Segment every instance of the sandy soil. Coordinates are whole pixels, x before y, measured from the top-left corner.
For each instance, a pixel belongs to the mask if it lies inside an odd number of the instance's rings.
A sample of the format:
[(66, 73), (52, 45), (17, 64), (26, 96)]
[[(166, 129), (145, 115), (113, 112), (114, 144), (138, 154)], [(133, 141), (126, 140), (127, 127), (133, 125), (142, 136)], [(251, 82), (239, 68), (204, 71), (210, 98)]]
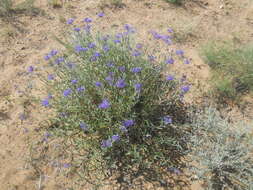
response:
[[(100, 10), (102, 3), (97, 0), (84, 0), (66, 1), (62, 8), (54, 9), (48, 6), (47, 0), (38, 0), (35, 5), (44, 10), (47, 15), (41, 16), (30, 16), (18, 15), (15, 22), (7, 24), (1, 20), (0, 25), (1, 42), (0, 49), (0, 87), (0, 189), (5, 190), (28, 190), (39, 189), (40, 181), (43, 181), (44, 189), (49, 190), (67, 189), (52, 177), (55, 173), (50, 169), (42, 175), (48, 176), (47, 179), (41, 179), (32, 168), (26, 164), (29, 159), (29, 148), (31, 144), (41, 137), (41, 123), (44, 119), (41, 108), (29, 100), (30, 95), (38, 95), (38, 89), (42, 87), (38, 83), (38, 79), (35, 75), (31, 77), (27, 72), (27, 68), (32, 65), (36, 68), (39, 68), (44, 55), (52, 49), (56, 49), (63, 48), (53, 39), (53, 35), (61, 37), (63, 32), (66, 28), (64, 20), (71, 17), (76, 17), (79, 23), (85, 17), (94, 17)], [(138, 32), (143, 40), (149, 40), (148, 30), (154, 30), (165, 32), (168, 27), (172, 27), (178, 34), (176, 46), (185, 50), (187, 56), (191, 58), (192, 63), (187, 71), (183, 71), (188, 77), (193, 86), (192, 93), (188, 96), (188, 101), (198, 103), (204, 100), (200, 98), (204, 91), (208, 91), (209, 70), (208, 66), (204, 64), (198, 52), (200, 46), (209, 40), (213, 40), (217, 39), (222, 40), (230, 39), (238, 43), (245, 43), (253, 40), (253, 3), (248, 0), (241, 1), (231, 0), (212, 0), (206, 1), (202, 0), (188, 1), (185, 6), (179, 7), (166, 3), (161, 0), (126, 0), (124, 8), (114, 9), (105, 6), (104, 11), (106, 15), (103, 21), (96, 21), (102, 27), (116, 27), (128, 23), (136, 27)], [(197, 184), (193, 184), (192, 189), (203, 189)], [(242, 114), (238, 111), (233, 111), (238, 115), (242, 118)], [(14, 26), (22, 28), (22, 32), (18, 31)], [(64, 183), (70, 183), (69, 179), (64, 179)], [(178, 71), (180, 71), (180, 66), (176, 66)]]

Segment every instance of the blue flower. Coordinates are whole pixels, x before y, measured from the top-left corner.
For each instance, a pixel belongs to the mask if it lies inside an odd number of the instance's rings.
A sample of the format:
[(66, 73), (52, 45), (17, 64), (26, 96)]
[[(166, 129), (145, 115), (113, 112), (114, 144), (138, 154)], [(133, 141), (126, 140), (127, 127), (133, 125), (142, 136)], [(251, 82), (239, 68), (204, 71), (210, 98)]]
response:
[(138, 43), (136, 46), (137, 49), (140, 49), (144, 46), (142, 44)]
[(123, 132), (127, 132), (128, 131), (126, 127), (124, 126), (120, 126), (119, 129)]
[(114, 135), (111, 137), (112, 141), (112, 142), (116, 142), (120, 140), (120, 136), (117, 134), (115, 135)]
[(28, 68), (28, 72), (30, 72), (30, 73), (34, 71), (34, 67), (33, 66), (29, 66)]
[(114, 36), (118, 39), (119, 39), (123, 37), (123, 34), (121, 33), (119, 33)]
[(136, 57), (141, 55), (141, 52), (137, 51), (138, 50), (133, 50), (135, 51), (131, 54)]
[(131, 26), (129, 24), (125, 24), (124, 27), (124, 29), (128, 32), (125, 34), (134, 33), (135, 31), (135, 29)]
[(94, 43), (89, 43), (88, 46), (90, 48), (95, 48), (96, 46), (96, 44)]
[(108, 45), (104, 45), (103, 48), (104, 51), (107, 52), (110, 50), (109, 46)]
[(172, 43), (173, 42), (169, 39), (165, 39), (163, 40), (167, 45), (171, 45)]
[(51, 57), (52, 56), (48, 54), (44, 56), (44, 60), (48, 61)]
[(167, 81), (170, 81), (174, 79), (174, 76), (170, 75), (169, 74), (166, 78)]
[(78, 53), (79, 53), (83, 51), (87, 51), (88, 49), (89, 48), (85, 48), (80, 45), (76, 45), (75, 47), (75, 51)]
[(76, 65), (72, 63), (68, 63), (66, 64), (69, 69), (71, 69)]
[(72, 85), (73, 84), (75, 84), (79, 81), (76, 79), (75, 79), (71, 80)]
[(155, 61), (155, 59), (156, 57), (152, 55), (148, 55), (149, 61)]
[(75, 21), (73, 20), (75, 19), (72, 18), (68, 19), (66, 23), (69, 24), (71, 24)]
[(108, 140), (102, 140), (101, 147), (103, 148), (107, 148), (112, 146), (112, 142), (109, 138)]
[(63, 166), (64, 168), (68, 168), (72, 166), (71, 165), (70, 163), (64, 163)]
[(125, 70), (125, 66), (120, 66), (118, 67), (119, 71), (124, 72)]
[(101, 13), (98, 13), (98, 17), (103, 17), (105, 14), (103, 12), (99, 12)]
[(184, 62), (184, 64), (190, 64), (190, 61), (187, 59), (185, 59)]
[(158, 39), (162, 39), (163, 37), (163, 36), (154, 31), (151, 31), (151, 35), (152, 34), (154, 38), (158, 40)]
[(169, 58), (165, 61), (166, 63), (167, 64), (174, 64), (174, 59), (173, 58)]
[(187, 93), (190, 89), (190, 86), (188, 85), (184, 85), (186, 86), (182, 86), (181, 89), (183, 93)]
[(95, 52), (93, 56), (96, 57), (98, 57), (102, 55), (98, 52)]
[(45, 107), (48, 107), (50, 105), (49, 102), (48, 98), (47, 98), (43, 100), (42, 100), (41, 104)]
[(113, 81), (114, 79), (112, 75), (110, 75), (106, 77), (105, 79), (111, 86), (113, 83)]
[(110, 102), (106, 99), (104, 99), (99, 105), (98, 107), (101, 109), (106, 109), (110, 107)]
[(19, 116), (19, 119), (22, 121), (26, 119), (26, 114), (25, 113), (21, 113)]
[(137, 73), (141, 72), (142, 68), (140, 67), (134, 67), (136, 68), (132, 68), (131, 70), (133, 73)]
[(168, 116), (164, 116), (166, 117), (163, 117), (163, 121), (165, 125), (173, 123), (172, 122), (172, 118)]
[(47, 80), (54, 80), (54, 75), (53, 74), (49, 74), (47, 78), (49, 79)]
[(80, 124), (80, 128), (84, 131), (87, 131), (88, 129), (88, 127), (86, 123), (81, 122)]
[(176, 54), (179, 56), (183, 56), (184, 55), (184, 51), (182, 50), (176, 50)]
[(78, 28), (74, 28), (74, 31), (79, 32), (80, 32), (81, 29), (77, 27)]
[(54, 97), (50, 94), (48, 94), (48, 99), (52, 99)]
[(143, 84), (138, 83), (134, 85), (136, 91), (139, 92), (141, 91), (142, 85)]
[(168, 28), (168, 30), (166, 30), (170, 33), (173, 33), (174, 32), (172, 28)]
[(115, 44), (120, 43), (122, 42), (118, 39), (115, 39), (114, 42)]
[(57, 64), (57, 65), (61, 63), (62, 62), (64, 62), (64, 58), (63, 57), (59, 57), (55, 60), (55, 64)]
[(102, 83), (100, 82), (95, 82), (95, 86), (100, 87), (102, 87)]
[(125, 127), (129, 127), (134, 125), (134, 120), (130, 119), (131, 120), (126, 120), (122, 122), (122, 125)]
[(115, 65), (111, 62), (109, 62), (105, 65), (108, 67), (114, 67)]
[(90, 18), (85, 18), (83, 21), (87, 23), (91, 23), (92, 21), (92, 19)]
[(65, 90), (64, 89), (63, 96), (67, 97), (68, 96), (72, 93), (72, 90), (69, 88)]
[(124, 88), (126, 85), (125, 81), (122, 79), (120, 79), (117, 81), (115, 86), (119, 88)]
[(79, 93), (85, 91), (85, 87), (81, 86), (77, 88), (77, 90)]
[(53, 50), (48, 54), (51, 55), (52, 58), (54, 56), (57, 55), (58, 51), (57, 50)]

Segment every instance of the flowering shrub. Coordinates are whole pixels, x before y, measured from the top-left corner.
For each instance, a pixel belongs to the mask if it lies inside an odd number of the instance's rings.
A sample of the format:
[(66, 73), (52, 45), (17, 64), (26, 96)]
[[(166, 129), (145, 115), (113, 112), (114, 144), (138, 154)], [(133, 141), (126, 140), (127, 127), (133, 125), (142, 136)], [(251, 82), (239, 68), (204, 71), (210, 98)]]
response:
[[(158, 172), (157, 178), (161, 179), (163, 170), (173, 167), (178, 167), (181, 162), (181, 157), (185, 152), (185, 142), (181, 140), (184, 136), (183, 132), (175, 127), (176, 124), (185, 122), (187, 115), (183, 99), (184, 95), (191, 89), (185, 79), (177, 80), (171, 73), (167, 75), (167, 67), (179, 59), (186, 64), (189, 64), (182, 50), (178, 50), (168, 58), (161, 60), (156, 59), (156, 55), (150, 55), (144, 48), (142, 44), (135, 44), (131, 37), (136, 30), (129, 25), (124, 25), (124, 31), (115, 35), (104, 35), (100, 34), (92, 35), (90, 22), (94, 21), (90, 17), (83, 20), (85, 24), (83, 28), (75, 27), (71, 34), (71, 43), (62, 42), (68, 50), (63, 54), (59, 55), (59, 51), (53, 50), (43, 57), (54, 70), (47, 77), (47, 83), (49, 91), (49, 95), (41, 100), (42, 106), (48, 109), (52, 109), (56, 114), (51, 119), (51, 129), (54, 133), (73, 140), (76, 149), (80, 152), (84, 152), (82, 159), (82, 164), (78, 166), (87, 177), (86, 173), (90, 174), (93, 170), (106, 172), (95, 177), (116, 176), (118, 181), (124, 176), (130, 175), (135, 176), (141, 175), (140, 170), (147, 169)], [(171, 44), (170, 36), (151, 32), (155, 39), (161, 39), (169, 45)], [(73, 25), (74, 19), (68, 19), (67, 24)], [(101, 12), (98, 17), (104, 17)]]
[(203, 113), (199, 114), (197, 118), (190, 127), (194, 134), (190, 136), (189, 145), (191, 147), (192, 151), (190, 155), (191, 159), (193, 159), (196, 164), (192, 169), (199, 179), (203, 181), (206, 189), (213, 189), (217, 190), (228, 189), (252, 189), (253, 169), (253, 161), (252, 157), (253, 145), (251, 129), (245, 127), (246, 124), (241, 125), (237, 123), (236, 125), (229, 123), (227, 119), (222, 118), (215, 109), (208, 109)]

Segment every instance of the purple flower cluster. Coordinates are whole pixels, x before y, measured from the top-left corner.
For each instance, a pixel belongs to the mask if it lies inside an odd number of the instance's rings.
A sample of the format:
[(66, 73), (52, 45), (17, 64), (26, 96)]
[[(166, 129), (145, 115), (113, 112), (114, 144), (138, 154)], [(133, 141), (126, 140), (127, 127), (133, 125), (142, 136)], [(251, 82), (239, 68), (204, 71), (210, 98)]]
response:
[(131, 70), (133, 73), (137, 73), (141, 72), (142, 68), (140, 67), (134, 67), (136, 68), (132, 68)]
[(134, 50), (132, 54), (133, 56), (137, 57), (141, 55), (141, 52), (140, 52), (136, 50)]
[(174, 60), (171, 56), (170, 58), (169, 58), (165, 61), (167, 65), (168, 64), (174, 64), (175, 61)]
[(115, 86), (118, 88), (124, 88), (126, 85), (125, 81), (123, 80), (125, 79), (120, 79), (116, 82)]
[(95, 48), (96, 46), (96, 44), (92, 42), (88, 44), (88, 48)]
[(54, 80), (54, 75), (53, 74), (49, 74), (48, 76), (48, 80)]
[(55, 61), (55, 64), (59, 65), (61, 63), (65, 61), (66, 60), (62, 57), (58, 57)]
[(181, 87), (181, 89), (183, 93), (187, 93), (190, 89), (190, 86), (189, 85), (185, 85)]
[(49, 101), (49, 99), (47, 97), (45, 100), (44, 98), (41, 102), (41, 104), (45, 107), (49, 107), (50, 106)]
[(126, 127), (130, 127), (134, 125), (134, 123), (135, 125), (134, 120), (130, 119), (128, 120), (124, 120), (122, 123), (123, 126)]
[(47, 61), (54, 56), (57, 55), (58, 51), (56, 50), (51, 50), (51, 52), (50, 52), (46, 55), (44, 57), (45, 60)]
[(70, 25), (71, 24), (75, 21), (73, 20), (75, 19), (72, 18), (68, 19), (66, 23)]
[(79, 92), (80, 93), (85, 91), (85, 87), (81, 86), (77, 88), (77, 92)]
[(106, 99), (105, 99), (99, 104), (98, 108), (102, 109), (106, 109), (110, 107), (111, 106), (109, 101)]
[(172, 118), (168, 116), (164, 116), (163, 119), (164, 124), (167, 125), (172, 123)]
[(80, 45), (76, 45), (75, 47), (75, 51), (78, 53), (88, 51), (88, 48), (85, 48)]
[(98, 17), (104, 17), (106, 15), (102, 12), (100, 12), (99, 14), (98, 12)]
[(82, 30), (80, 28), (76, 27), (75, 29), (74, 27), (74, 31), (79, 32)]
[(170, 75), (169, 74), (166, 78), (167, 81), (171, 81), (174, 80), (174, 76)]
[(118, 142), (120, 139), (120, 137), (117, 133), (116, 135), (112, 135), (112, 137), (106, 140), (102, 140), (101, 145), (102, 148), (108, 148), (113, 146), (111, 145), (115, 142)]
[(112, 142), (109, 138), (108, 140), (102, 140), (101, 147), (103, 148), (107, 148), (112, 147)]
[(161, 40), (165, 42), (166, 44), (171, 45), (172, 44), (171, 37), (172, 36), (166, 35), (162, 35), (154, 31), (150, 31), (151, 34), (153, 35), (154, 39), (159, 40)]
[(95, 86), (100, 87), (102, 87), (102, 83), (97, 81), (96, 83), (95, 81)]
[(86, 132), (88, 129), (88, 127), (86, 123), (81, 122), (80, 124), (80, 128), (84, 131)]
[(33, 66), (29, 66), (28, 69), (29, 74), (30, 73), (34, 71), (34, 67)]
[(92, 22), (92, 19), (90, 18), (85, 18), (83, 21), (83, 22), (90, 23)]
[(143, 84), (138, 83), (134, 85), (135, 89), (138, 93), (141, 91), (142, 85)]
[(64, 97), (68, 97), (72, 92), (73, 91), (69, 88), (63, 91), (63, 95)]
[(120, 66), (118, 67), (119, 71), (124, 72), (125, 72), (126, 69), (125, 66)]

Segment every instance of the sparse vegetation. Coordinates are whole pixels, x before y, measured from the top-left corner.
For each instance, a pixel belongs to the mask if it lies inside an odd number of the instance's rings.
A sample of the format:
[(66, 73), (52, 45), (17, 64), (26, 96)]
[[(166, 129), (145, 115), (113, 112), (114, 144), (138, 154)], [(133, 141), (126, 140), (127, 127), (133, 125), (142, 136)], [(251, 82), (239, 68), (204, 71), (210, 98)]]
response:
[(170, 3), (176, 4), (177, 5), (181, 5), (182, 4), (184, 0), (164, 0)]
[(123, 0), (101, 0), (100, 3), (99, 7), (103, 10), (103, 9), (107, 7), (116, 8), (122, 8), (126, 5), (123, 3)]
[(62, 1), (60, 0), (48, 0), (49, 5), (54, 8), (61, 8), (63, 5)]
[(17, 14), (22, 14), (35, 15), (40, 13), (41, 11), (41, 10), (35, 7), (34, 8), (34, 4), (35, 0), (26, 0), (14, 6), (12, 0), (0, 0), (0, 19), (1, 17), (4, 19), (8, 19), (12, 17)]
[(234, 100), (240, 99), (240, 96), (253, 90), (253, 48), (252, 44), (246, 45), (240, 47), (236, 47), (230, 43), (219, 44), (215, 43), (211, 43), (203, 48), (203, 54), (206, 62), (211, 68), (213, 72), (213, 80), (212, 80), (214, 88), (213, 94), (221, 100), (231, 99)]

